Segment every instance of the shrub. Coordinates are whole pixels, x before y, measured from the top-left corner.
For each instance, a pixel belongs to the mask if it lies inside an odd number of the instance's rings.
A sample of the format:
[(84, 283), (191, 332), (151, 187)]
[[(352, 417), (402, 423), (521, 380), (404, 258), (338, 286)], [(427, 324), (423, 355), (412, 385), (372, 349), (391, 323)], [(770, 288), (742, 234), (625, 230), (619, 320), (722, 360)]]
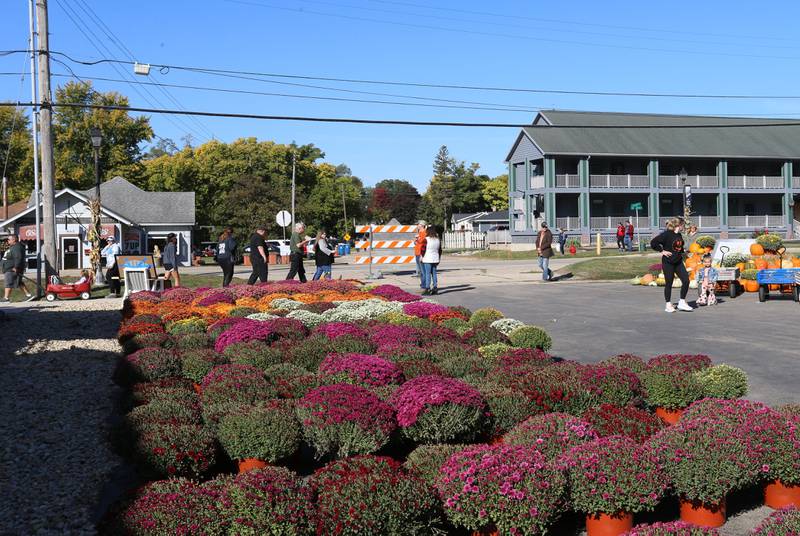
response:
[(328, 310), (333, 309), (337, 306), (330, 302), (315, 302), (313, 303), (306, 304), (300, 309), (302, 310), (317, 314), (320, 314)]
[(312, 490), (296, 474), (282, 467), (269, 466), (264, 468), (243, 473), (235, 476), (226, 487), (225, 501), (227, 517), (231, 520), (230, 534), (251, 534), (304, 536), (314, 534), (315, 516)]
[(642, 396), (641, 383), (638, 376), (631, 370), (613, 365), (594, 364), (584, 366), (579, 368), (581, 379), (594, 400), (595, 404), (607, 403), (622, 406), (640, 403)]
[(218, 335), (215, 341), (215, 350), (219, 353), (223, 353), (226, 348), (232, 344), (256, 340), (271, 343), (278, 339), (278, 335), (272, 328), (271, 323), (248, 319), (239, 319), (240, 321), (234, 324)]
[(163, 326), (163, 322), (160, 316), (153, 314), (136, 314), (130, 318), (123, 321), (122, 326), (128, 326), (141, 323), (150, 324), (158, 324)]
[(269, 346), (266, 342), (259, 340), (251, 340), (244, 342), (234, 343), (226, 347), (223, 353), (232, 363), (252, 366), (262, 370), (265, 370), (271, 366), (282, 362), (284, 355), (282, 348)]
[(551, 356), (539, 349), (519, 348), (516, 349), (512, 348), (498, 356), (495, 360), (499, 368), (513, 373), (513, 369), (520, 368), (527, 370), (533, 370), (545, 367), (554, 363), (554, 361)]
[(421, 445), (414, 449), (407, 457), (404, 466), (410, 473), (416, 475), (429, 485), (434, 486), (440, 474), (442, 465), (455, 453), (469, 447), (469, 445), (461, 444), (433, 444), (431, 445)]
[(144, 322), (127, 323), (121, 326), (117, 335), (118, 341), (123, 344), (130, 339), (138, 335), (165, 333), (164, 325), (160, 321), (148, 323)]
[(496, 383), (485, 380), (481, 380), (474, 384), (487, 403), (491, 419), (489, 437), (499, 437), (535, 413), (536, 409), (534, 404), (522, 393)]
[(182, 375), (196, 383), (201, 383), (207, 374), (216, 366), (227, 363), (227, 359), (210, 349), (204, 348), (203, 349), (187, 350), (179, 353), (181, 363)]
[(216, 435), (222, 447), (232, 459), (241, 460), (248, 458), (256, 458), (271, 463), (275, 463), (292, 455), (299, 449), (301, 437), (300, 426), (295, 415), (292, 402), (274, 400), (231, 413), (221, 418), (218, 425)]
[(476, 326), (485, 325), (504, 318), (504, 314), (498, 310), (490, 307), (483, 308), (479, 308), (472, 313), (469, 319), (470, 325), (474, 327)]
[(149, 347), (137, 351), (122, 358), (118, 364), (115, 374), (115, 378), (121, 385), (129, 385), (136, 382), (156, 380), (180, 375), (180, 361), (176, 353), (172, 350), (158, 347)]
[(468, 331), (471, 329), (469, 322), (464, 320), (460, 318), (451, 318), (441, 322), (440, 325), (449, 329), (455, 332), (460, 336), (464, 335)]
[(666, 371), (670, 371), (686, 373), (690, 373), (710, 367), (712, 362), (709, 356), (700, 354), (699, 355), (687, 354), (663, 354), (650, 359), (647, 364), (647, 370)]
[(208, 348), (211, 344), (210, 337), (205, 333), (188, 333), (188, 334), (177, 336), (175, 339), (175, 343), (174, 347), (178, 350), (192, 350)]
[(612, 436), (577, 445), (570, 449), (561, 459), (566, 464), (572, 508), (591, 515), (604, 514), (614, 514), (618, 512), (637, 513), (655, 508), (668, 486), (668, 478), (661, 469), (658, 457), (649, 445), (640, 445), (632, 439), (624, 436)]
[(227, 364), (214, 367), (203, 379), (201, 397), (204, 404), (212, 404), (220, 402), (229, 402), (247, 404), (259, 400), (264, 400), (275, 397), (275, 393), (266, 380), (263, 371), (252, 366), (235, 364)]
[(297, 404), (297, 413), (301, 423), (306, 441), (314, 447), (318, 458), (328, 455), (342, 457), (375, 452), (385, 445), (396, 426), (393, 408), (365, 388), (348, 384), (336, 384), (316, 388), (307, 393)]
[(121, 343), (124, 354), (129, 354), (138, 350), (155, 347), (170, 348), (174, 345), (174, 339), (165, 332), (158, 333), (149, 333), (136, 335)]
[(397, 361), (397, 365), (406, 379), (411, 379), (419, 376), (432, 375), (444, 375), (442, 369), (437, 365), (425, 359), (409, 359), (405, 360)]
[(155, 424), (163, 425), (168, 424), (176, 425), (193, 424), (201, 424), (201, 414), (199, 400), (196, 396), (192, 398), (167, 398), (155, 399), (146, 404), (134, 407), (125, 417), (124, 421), (128, 432), (135, 438), (139, 432), (143, 431), (149, 426)]
[(473, 387), (456, 379), (437, 376), (419, 376), (401, 385), (392, 396), (390, 401), (397, 411), (397, 421), (404, 436), (416, 442), (425, 443), (441, 443), (472, 440), (481, 432), (485, 422), (486, 404), (478, 391)]
[(194, 317), (180, 320), (170, 323), (167, 328), (168, 333), (173, 336), (183, 335), (191, 333), (205, 333), (207, 329), (207, 325), (204, 319)]
[(368, 291), (373, 295), (380, 296), (390, 301), (407, 302), (411, 302), (420, 300), (420, 296), (409, 293), (394, 285), (380, 285)]
[(624, 536), (718, 536), (719, 532), (717, 529), (697, 526), (681, 521), (673, 521), (671, 522), (660, 522), (652, 524), (643, 524), (637, 525), (631, 530), (626, 532)]
[(446, 320), (454, 318), (459, 318), (463, 320), (468, 320), (468, 318), (461, 312), (448, 309), (447, 311), (433, 314), (429, 317), (430, 321), (438, 324)]
[(444, 503), (445, 513), (454, 525), (473, 530), (481, 530), (490, 525), (496, 526), (500, 534), (543, 534), (564, 509), (565, 479), (561, 471), (548, 462), (535, 448), (522, 446), (494, 445), (478, 445), (453, 454), (443, 466), (441, 476), (437, 483), (438, 492)]
[(700, 247), (705, 248), (714, 248), (716, 243), (716, 239), (712, 236), (708, 235), (702, 235), (697, 237), (695, 241)]
[(218, 304), (234, 304), (235, 302), (233, 296), (228, 291), (216, 291), (208, 293), (195, 301), (196, 305), (200, 307), (209, 307)]
[(645, 392), (645, 399), (648, 406), (653, 407), (662, 407), (668, 410), (673, 410), (685, 408), (695, 401), (703, 397), (703, 387), (693, 374), (674, 369), (663, 368), (648, 370), (639, 375)]
[(213, 341), (216, 341), (219, 335), (228, 329), (241, 322), (245, 321), (245, 318), (228, 316), (217, 321), (208, 326), (207, 332)]
[(335, 339), (344, 336), (349, 336), (361, 339), (367, 337), (366, 331), (360, 327), (352, 323), (346, 322), (331, 322), (320, 325), (314, 331), (314, 332), (325, 336), (330, 339)]
[(289, 399), (299, 398), (305, 395), (309, 391), (319, 385), (319, 378), (314, 374), (291, 363), (281, 363), (267, 367), (265, 374), (270, 384), (276, 391), (278, 397)]
[(366, 387), (375, 387), (402, 383), (404, 378), (399, 367), (394, 363), (373, 355), (359, 354), (329, 354), (320, 365), (319, 370), (320, 374), (330, 376), (332, 381), (338, 379), (346, 383), (353, 383)]
[(484, 325), (474, 327), (462, 335), (462, 340), (466, 343), (472, 346), (477, 347), (498, 343), (507, 344), (510, 342), (508, 337), (496, 329)]
[(199, 484), (183, 478), (175, 478), (168, 480), (151, 482), (136, 490), (133, 495), (111, 510), (108, 518), (99, 527), (100, 534), (114, 536), (122, 534), (140, 536), (158, 536), (168, 534), (195, 534), (202, 530), (204, 534), (219, 536), (227, 533), (229, 517), (223, 514), (220, 507), (223, 494), (222, 487), (215, 481)]
[(704, 396), (714, 398), (734, 399), (742, 397), (746, 395), (748, 391), (748, 380), (747, 375), (742, 369), (724, 364), (720, 364), (694, 373), (695, 377), (702, 387)]
[(556, 365), (546, 366), (523, 366), (502, 368), (493, 372), (491, 377), (506, 385), (523, 393), (534, 403), (538, 413), (559, 412), (570, 413), (574, 415), (580, 415), (593, 404), (593, 398), (581, 380), (580, 367), (569, 363), (561, 363)]
[(599, 363), (603, 365), (610, 365), (628, 369), (638, 374), (645, 370), (646, 366), (647, 366), (643, 359), (639, 356), (631, 354), (618, 354), (618, 355), (607, 358)]
[(494, 343), (478, 347), (478, 351), (481, 356), (489, 361), (494, 361), (498, 357), (513, 349), (511, 346), (505, 343)]
[(376, 347), (402, 345), (416, 346), (420, 343), (422, 336), (419, 330), (410, 326), (386, 324), (379, 324), (369, 329), (368, 338)]
[(369, 341), (348, 336), (342, 336), (332, 340), (321, 334), (315, 334), (303, 340), (295, 342), (288, 346), (281, 345), (288, 357), (287, 361), (311, 371), (316, 371), (323, 360), (330, 353), (351, 353), (370, 354), (376, 349)]
[(600, 437), (616, 435), (622, 435), (632, 438), (638, 442), (642, 442), (663, 428), (664, 424), (658, 417), (644, 410), (631, 406), (618, 406), (611, 404), (604, 404), (587, 409), (582, 418), (591, 425)]
[(445, 376), (463, 379), (473, 376), (484, 377), (486, 373), (490, 368), (490, 364), (483, 357), (475, 355), (466, 355), (464, 356), (457, 356), (445, 359), (438, 364)]
[(766, 251), (774, 252), (780, 249), (783, 245), (783, 239), (779, 234), (775, 233), (768, 233), (759, 235), (756, 239), (756, 243), (760, 244), (764, 249)]
[(145, 404), (157, 399), (171, 398), (196, 399), (197, 395), (194, 391), (191, 380), (181, 377), (170, 377), (149, 382), (136, 383), (131, 388), (131, 399), (134, 404)]
[(216, 450), (214, 439), (211, 433), (202, 426), (196, 425), (167, 425), (150, 425), (139, 436), (134, 448), (136, 456), (146, 468), (162, 476), (168, 477), (179, 476), (198, 478), (204, 475), (215, 462)]
[(740, 253), (731, 253), (724, 256), (721, 263), (723, 267), (734, 267), (738, 264), (747, 262), (750, 260), (750, 256), (746, 254)]
[(316, 493), (318, 517), (317, 534), (334, 534), (352, 536), (375, 534), (399, 535), (404, 534), (431, 534), (440, 524), (435, 496), (420, 478), (407, 473), (399, 463), (387, 457), (359, 456), (333, 462), (319, 469), (310, 479), (311, 485)]
[(231, 309), (228, 313), (228, 315), (234, 317), (248, 317), (248, 315), (259, 313), (259, 310), (253, 307), (245, 306), (238, 306)]
[(514, 329), (509, 336), (512, 345), (516, 347), (523, 348), (540, 349), (546, 352), (550, 350), (552, 343), (550, 336), (541, 328), (534, 326), (525, 326)]
[(496, 329), (505, 335), (508, 336), (514, 329), (525, 326), (525, 324), (519, 320), (508, 318), (501, 318), (490, 323), (490, 327)]
[(795, 536), (800, 533), (800, 510), (796, 507), (788, 507), (772, 512), (751, 534), (754, 536)]
[(407, 315), (428, 319), (433, 314), (446, 312), (450, 309), (446, 306), (425, 301), (417, 301), (415, 302), (406, 303), (403, 307), (403, 312)]
[(751, 482), (754, 476), (754, 469), (751, 463), (751, 455), (737, 425), (728, 421), (705, 417), (683, 418), (675, 425), (665, 428), (650, 438), (648, 442), (659, 455), (676, 493), (688, 500), (714, 504), (722, 500), (728, 493), (741, 488)]
[(547, 460), (555, 460), (566, 451), (575, 446), (588, 441), (592, 441), (598, 438), (597, 434), (589, 423), (579, 418), (562, 413), (549, 413), (544, 415), (534, 416), (517, 425), (504, 436), (504, 443), (511, 445), (520, 445), (534, 448), (541, 452)]

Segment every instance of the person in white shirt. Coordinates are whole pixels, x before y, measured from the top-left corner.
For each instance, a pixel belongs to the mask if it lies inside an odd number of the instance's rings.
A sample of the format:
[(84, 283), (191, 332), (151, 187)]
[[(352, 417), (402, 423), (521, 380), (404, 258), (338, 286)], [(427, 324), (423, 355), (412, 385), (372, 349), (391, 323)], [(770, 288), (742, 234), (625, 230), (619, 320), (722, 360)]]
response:
[(109, 283), (110, 292), (108, 297), (115, 298), (119, 296), (121, 285), (119, 277), (119, 271), (115, 256), (122, 254), (121, 246), (116, 242), (115, 238), (112, 236), (107, 238), (107, 246), (100, 252), (106, 259), (106, 279)]
[(427, 227), (424, 242), (422, 248), (421, 260), (423, 271), (422, 285), (424, 290), (422, 295), (434, 295), (438, 294), (437, 268), (441, 258), (442, 247), (440, 238), (435, 226), (432, 225)]

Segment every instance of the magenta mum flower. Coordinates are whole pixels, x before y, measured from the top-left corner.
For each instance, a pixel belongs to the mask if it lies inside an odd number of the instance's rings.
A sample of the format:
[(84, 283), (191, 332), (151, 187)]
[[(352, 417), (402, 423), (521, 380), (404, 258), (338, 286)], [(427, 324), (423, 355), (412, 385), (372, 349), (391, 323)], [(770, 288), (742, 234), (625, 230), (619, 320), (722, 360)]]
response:
[(327, 356), (320, 365), (319, 372), (328, 375), (337, 375), (342, 374), (356, 383), (368, 386), (380, 386), (403, 383), (404, 377), (399, 367), (394, 363), (373, 355), (351, 353), (347, 354), (334, 354)]

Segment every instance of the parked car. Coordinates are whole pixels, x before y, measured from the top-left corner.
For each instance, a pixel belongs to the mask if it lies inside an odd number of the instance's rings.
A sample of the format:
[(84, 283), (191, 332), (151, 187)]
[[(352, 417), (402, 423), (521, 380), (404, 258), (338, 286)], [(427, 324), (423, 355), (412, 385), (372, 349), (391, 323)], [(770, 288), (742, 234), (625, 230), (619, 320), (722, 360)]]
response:
[(494, 225), (488, 228), (488, 231), (500, 231), (509, 230), (509, 226), (500, 224), (498, 225)]
[(206, 242), (201, 242), (199, 248), (201, 256), (208, 257), (213, 257), (216, 253), (217, 242), (212, 242), (208, 241)]
[[(287, 239), (276, 239), (274, 240), (267, 240), (267, 244), (270, 246), (270, 250), (277, 252), (282, 256), (288, 256), (290, 253), (290, 241)], [(273, 246), (278, 249), (273, 250), (272, 248)]]

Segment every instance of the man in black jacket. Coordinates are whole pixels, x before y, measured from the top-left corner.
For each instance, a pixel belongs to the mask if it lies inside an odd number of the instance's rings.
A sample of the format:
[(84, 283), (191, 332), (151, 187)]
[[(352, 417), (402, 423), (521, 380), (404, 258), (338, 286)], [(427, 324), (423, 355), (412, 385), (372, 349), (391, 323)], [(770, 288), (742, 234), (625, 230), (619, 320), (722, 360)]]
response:
[(4, 298), (0, 301), (5, 302), (9, 302), (12, 289), (21, 287), (25, 293), (27, 299), (32, 297), (25, 286), (22, 280), (26, 261), (25, 248), (18, 240), (17, 235), (10, 235), (8, 238), (9, 247), (3, 258), (2, 265), (5, 283)]
[(252, 268), (252, 272), (248, 280), (248, 284), (253, 285), (258, 279), (262, 282), (267, 282), (268, 278), (268, 258), (267, 254), (268, 248), (264, 238), (266, 234), (266, 225), (259, 225), (251, 236), (250, 241), (250, 260)]

